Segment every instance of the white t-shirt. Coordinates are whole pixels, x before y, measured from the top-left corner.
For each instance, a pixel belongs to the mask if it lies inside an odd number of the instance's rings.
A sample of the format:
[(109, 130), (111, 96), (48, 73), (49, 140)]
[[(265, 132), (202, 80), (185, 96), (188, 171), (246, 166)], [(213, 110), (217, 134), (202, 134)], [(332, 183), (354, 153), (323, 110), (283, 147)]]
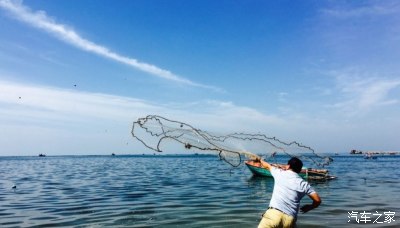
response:
[(272, 166), (270, 171), (274, 179), (274, 188), (271, 200), (269, 206), (280, 210), (287, 214), (292, 216), (296, 218), (299, 210), (300, 205), (300, 201), (305, 195), (309, 195), (316, 192), (315, 191), (308, 182), (303, 179), (296, 173), (290, 170), (283, 170)]

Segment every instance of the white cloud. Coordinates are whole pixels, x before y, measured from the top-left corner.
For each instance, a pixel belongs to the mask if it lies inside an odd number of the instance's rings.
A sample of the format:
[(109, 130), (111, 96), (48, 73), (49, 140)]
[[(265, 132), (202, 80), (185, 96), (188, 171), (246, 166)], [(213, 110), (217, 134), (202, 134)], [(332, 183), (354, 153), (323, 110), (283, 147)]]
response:
[(111, 118), (119, 118), (129, 116), (129, 110), (133, 111), (137, 109), (145, 111), (157, 111), (156, 107), (147, 104), (143, 101), (136, 99), (124, 98), (116, 96), (104, 94), (88, 93), (71, 90), (64, 90), (55, 88), (16, 84), (2, 81), (0, 85), (0, 89), (2, 94), (0, 98), (0, 102), (9, 106), (8, 109), (13, 108), (16, 110), (25, 110), (26, 114), (36, 112), (47, 113), (46, 118), (50, 115), (65, 115), (67, 118), (71, 116)]
[(400, 79), (391, 79), (380, 77), (372, 77), (365, 73), (360, 72), (356, 70), (349, 70), (351, 71), (335, 72), (330, 73), (336, 77), (337, 87), (340, 93), (340, 101), (333, 105), (333, 106), (341, 109), (353, 115), (359, 113), (364, 113), (383, 106), (392, 105), (398, 103), (398, 99), (390, 97), (390, 92), (394, 91), (400, 87)]
[[(0, 88), (1, 94), (0, 98), (1, 112), (10, 116), (17, 116), (22, 114), (27, 117), (30, 115), (38, 117), (47, 118), (54, 116), (62, 117), (67, 119), (72, 118), (89, 118), (111, 119), (141, 117), (148, 114), (161, 113), (187, 118), (194, 115), (202, 116), (214, 116), (214, 118), (222, 117), (227, 119), (231, 119), (245, 117), (258, 122), (261, 121), (265, 123), (275, 123), (281, 120), (276, 117), (266, 115), (248, 107), (238, 106), (230, 102), (218, 101), (214, 100), (194, 102), (185, 104), (158, 104), (144, 100), (100, 93), (92, 93), (69, 89), (62, 89), (58, 88), (23, 84), (6, 81), (0, 81)], [(19, 115), (13, 115), (13, 112), (17, 113)]]
[(361, 6), (356, 7), (352, 4), (348, 5), (344, 5), (338, 6), (334, 8), (326, 9), (321, 10), (322, 13), (338, 18), (346, 19), (353, 18), (357, 18), (369, 16), (380, 16), (394, 14), (398, 13), (400, 10), (400, 6), (397, 1), (372, 1), (368, 2), (364, 2), (365, 4)]
[(392, 90), (400, 86), (400, 80), (394, 80), (392, 81), (378, 81), (372, 82), (372, 83), (365, 86), (360, 93), (360, 98), (358, 102), (358, 106), (361, 108), (369, 108), (374, 106), (378, 106), (392, 104), (397, 103), (397, 100), (392, 99), (391, 101), (387, 100), (388, 93)]
[[(0, 134), (0, 140), (6, 151), (24, 150), (28, 151), (32, 148), (42, 148), (43, 141), (52, 141), (52, 149), (57, 148), (57, 141), (59, 145), (59, 153), (71, 153), (67, 151), (79, 151), (83, 153), (100, 153), (110, 148), (109, 144), (115, 145), (115, 141), (121, 141), (119, 146), (126, 147), (126, 141), (131, 141), (130, 130), (132, 122), (138, 118), (152, 114), (161, 115), (171, 119), (183, 121), (191, 124), (204, 130), (222, 133), (229, 133), (234, 131), (259, 132), (267, 128), (273, 133), (283, 121), (278, 117), (271, 115), (266, 115), (252, 108), (236, 105), (231, 102), (217, 101), (201, 101), (188, 104), (159, 104), (145, 100), (99, 93), (92, 93), (75, 90), (24, 84), (7, 81), (0, 81), (0, 120), (3, 130)], [(27, 135), (30, 137), (26, 148), (21, 148), (23, 144), (17, 142)], [(89, 151), (85, 151), (77, 145), (86, 145)], [(35, 137), (37, 141), (37, 147), (35, 147)], [(70, 141), (74, 141), (73, 146)]]
[(11, 13), (19, 20), (53, 35), (59, 39), (80, 49), (130, 66), (150, 74), (172, 81), (192, 86), (210, 89), (217, 91), (223, 91), (222, 89), (212, 86), (200, 84), (179, 76), (169, 71), (147, 63), (141, 62), (136, 59), (121, 55), (112, 51), (105, 47), (83, 38), (71, 28), (65, 25), (57, 23), (43, 11), (39, 11), (33, 12), (27, 7), (22, 4), (22, 1), (0, 0), (0, 7)]
[[(347, 151), (349, 144), (367, 147), (369, 142), (366, 138), (379, 134), (387, 134), (388, 127), (397, 127), (399, 123), (390, 119), (380, 120), (379, 124), (375, 121), (365, 121), (347, 122), (334, 114), (317, 118), (305, 115), (300, 116), (295, 112), (291, 112), (292, 115), (280, 116), (263, 113), (250, 107), (236, 105), (232, 102), (226, 101), (210, 100), (187, 103), (181, 103), (159, 104), (145, 100), (99, 93), (92, 93), (75, 90), (24, 84), (7, 81), (0, 81), (0, 143), (2, 147), (1, 155), (34, 155), (40, 152), (51, 154), (108, 154), (112, 152), (121, 153), (146, 153), (150, 152), (131, 138), (130, 132), (133, 121), (150, 114), (160, 115), (170, 119), (186, 122), (200, 129), (222, 134), (235, 132), (262, 133), (272, 137), (276, 136), (284, 141), (298, 141), (314, 148), (318, 152)], [(395, 85), (400, 86), (399, 82), (387, 81), (373, 84), (372, 80), (366, 85), (378, 85), (373, 89), (367, 89), (370, 97), (377, 97), (374, 101), (375, 105), (387, 105), (395, 100), (384, 96), (385, 92), (390, 91)], [(352, 82), (348, 79), (347, 87), (341, 87), (350, 98), (354, 87), (361, 89), (363, 83)], [(360, 103), (369, 96), (353, 93), (358, 97), (357, 101), (350, 100), (347, 108), (351, 108), (351, 104)], [(392, 134), (382, 140), (382, 144), (387, 140), (395, 147)], [(354, 131), (361, 132), (356, 137), (352, 135)], [(336, 143), (339, 139), (344, 141), (338, 144)], [(375, 129), (373, 131), (364, 129)]]

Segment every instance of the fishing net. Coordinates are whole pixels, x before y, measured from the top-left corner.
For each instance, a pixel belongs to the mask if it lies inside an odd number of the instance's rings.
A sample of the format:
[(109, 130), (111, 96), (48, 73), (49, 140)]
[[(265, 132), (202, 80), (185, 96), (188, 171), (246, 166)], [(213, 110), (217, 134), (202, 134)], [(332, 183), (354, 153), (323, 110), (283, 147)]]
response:
[(200, 151), (204, 153), (208, 153), (217, 154), (220, 159), (235, 167), (239, 166), (245, 159), (256, 160), (261, 158), (265, 160), (274, 157), (278, 154), (284, 154), (293, 157), (297, 157), (303, 160), (307, 160), (318, 166), (322, 167), (327, 165), (334, 160), (329, 157), (324, 157), (317, 154), (311, 147), (305, 146), (295, 141), (288, 143), (281, 140), (275, 137), (269, 137), (263, 134), (234, 133), (222, 135), (201, 130), (183, 122), (168, 119), (161, 116), (154, 115), (150, 115), (139, 119), (133, 123), (132, 132), (132, 136), (142, 143), (146, 147), (157, 152), (161, 152), (166, 149), (176, 150), (176, 145), (181, 145), (184, 149), (192, 151)]

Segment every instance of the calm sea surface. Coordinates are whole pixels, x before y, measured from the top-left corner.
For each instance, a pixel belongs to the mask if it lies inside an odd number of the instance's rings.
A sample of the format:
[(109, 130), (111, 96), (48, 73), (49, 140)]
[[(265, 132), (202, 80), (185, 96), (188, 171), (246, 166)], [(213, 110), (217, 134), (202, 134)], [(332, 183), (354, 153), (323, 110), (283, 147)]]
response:
[[(211, 156), (60, 156), (58, 157), (0, 157), (0, 227), (257, 227), (261, 216), (268, 206), (273, 187), (273, 179), (252, 177), (251, 172), (243, 165), (235, 169)], [(339, 179), (321, 183), (311, 183), (321, 196), (323, 203), (320, 207), (306, 214), (299, 214), (298, 227), (400, 227), (400, 156), (383, 156), (375, 160), (367, 160), (360, 156), (334, 156), (335, 162), (327, 168)], [(354, 217), (349, 220), (348, 214), (357, 211), (359, 220), (362, 212), (370, 213), (371, 222), (357, 224)], [(394, 221), (385, 222), (385, 212), (395, 212)], [(311, 203), (310, 199), (306, 196), (301, 203)], [(384, 223), (372, 223), (378, 218), (378, 213), (383, 215), (376, 221)]]

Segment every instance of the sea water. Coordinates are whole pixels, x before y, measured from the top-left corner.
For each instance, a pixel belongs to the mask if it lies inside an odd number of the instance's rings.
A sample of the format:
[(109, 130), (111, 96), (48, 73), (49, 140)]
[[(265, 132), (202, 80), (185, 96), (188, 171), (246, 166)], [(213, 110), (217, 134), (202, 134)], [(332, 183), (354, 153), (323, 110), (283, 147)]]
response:
[[(257, 227), (261, 217), (268, 205), (273, 189), (273, 179), (254, 177), (244, 165), (234, 168), (214, 156), (118, 156), (109, 156), (0, 157), (0, 227)], [(334, 156), (334, 161), (328, 168), (337, 179), (326, 182), (311, 183), (323, 200), (319, 208), (298, 216), (298, 227), (400, 227), (400, 156), (381, 156), (373, 160), (365, 159), (361, 156)], [(304, 197), (302, 204), (312, 203), (309, 197)], [(281, 160), (288, 160), (282, 156)]]

